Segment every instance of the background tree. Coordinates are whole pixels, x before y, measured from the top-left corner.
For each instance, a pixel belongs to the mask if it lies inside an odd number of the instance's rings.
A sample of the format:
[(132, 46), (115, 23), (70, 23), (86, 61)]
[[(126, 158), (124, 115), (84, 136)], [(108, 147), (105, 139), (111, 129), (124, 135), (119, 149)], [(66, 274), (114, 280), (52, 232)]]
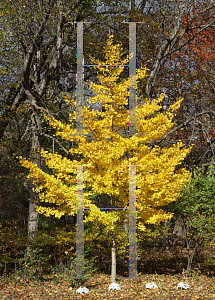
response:
[[(214, 4), (210, 1), (203, 4), (199, 2), (173, 1), (167, 1), (165, 5), (160, 1), (156, 1), (157, 4), (149, 11), (159, 31), (161, 40), (158, 40), (158, 45), (164, 45), (156, 49), (160, 49), (151, 72), (152, 81), (148, 80), (147, 85), (148, 92), (153, 86), (153, 81), (158, 91), (161, 85), (166, 92), (166, 96), (164, 109), (176, 98), (180, 95), (185, 99), (179, 110), (177, 115), (174, 120), (176, 120), (176, 125), (161, 141), (157, 141), (158, 145), (174, 144), (180, 137), (187, 145), (193, 142), (198, 143), (192, 150), (185, 160), (184, 163), (189, 165), (190, 171), (194, 164), (199, 164), (200, 162), (197, 158), (201, 157), (203, 153), (200, 154), (200, 146), (203, 141), (207, 146), (208, 134), (208, 123), (213, 124), (213, 112), (205, 100), (208, 99), (207, 92), (208, 88), (204, 89), (205, 93), (201, 87), (201, 94), (197, 92), (201, 85), (199, 80), (201, 72), (197, 72), (197, 62), (194, 53), (197, 44), (201, 48), (200, 52), (203, 53), (203, 41), (205, 41), (205, 36), (211, 36), (214, 26), (214, 20), (212, 17), (214, 13)], [(213, 47), (207, 38), (208, 50), (210, 52), (209, 61), (205, 56), (201, 57), (201, 64), (206, 66), (210, 61), (213, 61)], [(206, 71), (205, 76), (211, 77), (210, 73), (214, 71), (210, 62), (210, 69), (209, 73)], [(209, 142), (205, 154), (210, 149), (213, 153), (211, 141)], [(207, 119), (209, 122), (205, 123), (204, 118), (208, 115)], [(204, 162), (209, 162), (207, 157)], [(158, 69), (156, 70), (156, 64)]]
[(204, 247), (204, 246), (214, 242), (215, 218), (214, 189), (214, 167), (210, 166), (206, 176), (204, 176), (203, 171), (199, 168), (195, 169), (195, 171), (199, 171), (194, 173), (194, 178), (191, 178), (189, 182), (182, 188), (182, 191), (175, 204), (175, 210), (176, 214), (180, 214), (185, 225), (186, 233), (185, 239), (186, 243), (187, 251), (187, 258), (188, 262), (187, 266), (186, 275), (189, 276), (192, 269), (192, 265), (193, 259), (195, 254), (199, 254)]
[[(4, 90), (4, 96), (0, 121), (1, 123), (1, 129), (0, 136), (4, 140), (6, 132), (16, 119), (20, 123), (22, 129), (19, 135), (19, 139), (30, 151), (29, 156), (34, 157), (35, 163), (40, 164), (39, 158), (36, 149), (41, 145), (53, 148), (54, 143), (60, 146), (62, 151), (68, 154), (64, 145), (59, 145), (59, 141), (49, 133), (44, 121), (38, 113), (38, 109), (42, 109), (49, 113), (62, 116), (68, 115), (61, 93), (67, 91), (74, 93), (76, 82), (75, 78), (76, 68), (75, 52), (76, 50), (76, 36), (75, 27), (71, 21), (79, 21), (83, 20), (90, 15), (95, 17), (96, 10), (92, 10), (93, 1), (86, 2), (82, 1), (73, 3), (66, 1), (59, 3), (57, 1), (32, 3), (31, 1), (6, 1), (2, 6), (4, 14), (2, 14), (3, 24), (2, 22), (3, 33), (2, 37), (3, 47), (1, 48), (4, 60), (2, 63), (2, 73), (6, 82), (4, 86), (10, 90)], [(38, 199), (37, 194), (32, 192), (32, 182), (31, 187), (27, 188), (30, 193), (28, 227), (28, 233), (30, 238), (30, 233), (36, 232), (38, 227), (38, 213), (34, 210), (33, 203), (38, 203)], [(23, 113), (21, 118), (18, 109), (21, 107)], [(13, 48), (17, 48), (17, 52), (15, 56)], [(36, 235), (34, 234), (31, 240), (34, 241)], [(28, 104), (26, 108), (26, 101)]]

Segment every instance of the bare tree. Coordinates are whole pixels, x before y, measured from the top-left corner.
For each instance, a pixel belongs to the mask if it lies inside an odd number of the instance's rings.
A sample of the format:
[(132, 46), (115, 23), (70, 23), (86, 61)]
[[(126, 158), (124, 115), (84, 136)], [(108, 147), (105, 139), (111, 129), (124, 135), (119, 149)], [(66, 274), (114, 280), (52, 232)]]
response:
[[(154, 13), (150, 12), (151, 17), (158, 23), (160, 30), (161, 37), (161, 41), (157, 55), (154, 60), (148, 79), (146, 86), (146, 95), (148, 98), (152, 98), (154, 90), (156, 79), (160, 70), (161, 70), (170, 55), (177, 51), (178, 51), (187, 45), (196, 38), (197, 35), (207, 28), (214, 25), (215, 21), (213, 18), (208, 23), (203, 25), (199, 24), (199, 29), (197, 33), (193, 34), (192, 33), (193, 28), (192, 27), (193, 22), (198, 19), (201, 15), (205, 14), (209, 14), (213, 15), (215, 7), (215, 5), (210, 3), (203, 9), (197, 10), (195, 15), (191, 19), (190, 14), (190, 10), (193, 4), (192, 1), (180, 1), (158, 1), (158, 8), (160, 12), (158, 19), (155, 19)], [(182, 39), (184, 35), (189, 35), (189, 37), (184, 43)], [(184, 19), (186, 19), (186, 24), (183, 23)]]

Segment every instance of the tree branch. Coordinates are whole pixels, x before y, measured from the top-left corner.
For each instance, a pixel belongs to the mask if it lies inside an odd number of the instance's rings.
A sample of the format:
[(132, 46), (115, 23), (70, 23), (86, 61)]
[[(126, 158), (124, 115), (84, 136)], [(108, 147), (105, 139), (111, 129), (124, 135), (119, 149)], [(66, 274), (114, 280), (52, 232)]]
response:
[(40, 134), (51, 139), (55, 141), (55, 143), (56, 141), (58, 145), (64, 150), (66, 154), (70, 154), (69, 153), (59, 141), (53, 137), (47, 134), (43, 133)]
[[(206, 111), (204, 111), (200, 113), (196, 114), (185, 121), (176, 127), (171, 130), (165, 135), (160, 139), (155, 141), (154, 144), (160, 144), (166, 137), (183, 127), (187, 126), (188, 123), (198, 117), (204, 114), (210, 113), (210, 110)], [(214, 114), (215, 116), (215, 111)]]
[[(203, 27), (187, 41), (182, 44), (182, 45), (177, 48), (173, 49), (173, 50), (168, 52), (167, 54), (162, 57), (165, 58), (175, 52), (179, 50), (188, 44), (193, 40), (194, 40), (196, 36), (202, 32), (204, 30), (209, 27), (213, 24), (215, 23), (215, 20), (212, 21), (212, 22), (208, 24)], [(185, 33), (185, 29), (183, 32), (184, 32), (183, 34)], [(179, 40), (181, 38), (180, 36)]]

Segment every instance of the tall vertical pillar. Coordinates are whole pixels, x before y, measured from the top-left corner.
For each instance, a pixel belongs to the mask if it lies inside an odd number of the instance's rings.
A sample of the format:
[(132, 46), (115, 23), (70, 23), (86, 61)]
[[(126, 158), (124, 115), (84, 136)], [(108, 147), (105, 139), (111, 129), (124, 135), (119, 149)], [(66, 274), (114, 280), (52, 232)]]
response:
[(84, 233), (83, 212), (83, 166), (78, 164), (77, 169), (77, 218), (76, 239), (76, 278), (84, 278)]
[(137, 131), (137, 119), (136, 100), (136, 23), (134, 22), (129, 22), (129, 136), (133, 136)]
[(84, 66), (83, 45), (83, 22), (77, 22), (77, 83), (76, 104), (76, 125), (77, 135), (82, 136), (84, 135)]
[[(129, 165), (129, 278), (135, 278), (137, 275), (137, 252), (136, 231), (136, 165)], [(137, 133), (137, 121), (136, 98), (136, 22), (129, 22), (129, 136), (131, 137)]]
[(129, 278), (136, 278), (137, 274), (137, 251), (136, 232), (136, 166), (134, 165), (129, 165)]
[[(76, 106), (76, 127), (77, 135), (82, 136), (84, 135), (84, 85), (83, 87), (84, 81), (84, 69), (83, 46), (83, 22), (77, 22), (77, 83)], [(76, 278), (84, 278), (84, 234), (83, 211), (83, 166), (78, 164), (77, 169), (77, 217), (76, 240)]]

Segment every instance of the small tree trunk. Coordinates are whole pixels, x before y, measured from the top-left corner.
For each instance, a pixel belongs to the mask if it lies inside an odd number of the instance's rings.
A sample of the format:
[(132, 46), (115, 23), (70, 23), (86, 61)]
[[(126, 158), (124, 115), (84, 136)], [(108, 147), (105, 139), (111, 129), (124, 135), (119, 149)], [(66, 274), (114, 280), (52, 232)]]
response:
[(187, 254), (188, 262), (186, 272), (186, 277), (189, 277), (190, 275), (192, 264), (193, 259), (195, 251), (195, 249), (194, 249), (191, 254), (192, 255), (189, 255), (189, 251), (188, 249)]
[(187, 257), (188, 261), (186, 273), (186, 277), (189, 277), (190, 275), (190, 274), (192, 267), (193, 258), (195, 254), (197, 251), (197, 249), (201, 246), (203, 239), (200, 239), (196, 242), (195, 247), (190, 255), (190, 244), (188, 240), (186, 238), (187, 248)]
[[(163, 235), (162, 245), (162, 249), (168, 250), (169, 241), (169, 237), (168, 235), (169, 231), (169, 227), (171, 219), (167, 219), (169, 220), (166, 222), (164, 222), (164, 227), (165, 227)], [(165, 213), (169, 212), (167, 210), (167, 206), (163, 207), (163, 209), (165, 212)]]
[(112, 261), (111, 276), (111, 283), (115, 283), (116, 273), (116, 258), (115, 239), (114, 235), (113, 233), (112, 244), (113, 242), (112, 247)]

